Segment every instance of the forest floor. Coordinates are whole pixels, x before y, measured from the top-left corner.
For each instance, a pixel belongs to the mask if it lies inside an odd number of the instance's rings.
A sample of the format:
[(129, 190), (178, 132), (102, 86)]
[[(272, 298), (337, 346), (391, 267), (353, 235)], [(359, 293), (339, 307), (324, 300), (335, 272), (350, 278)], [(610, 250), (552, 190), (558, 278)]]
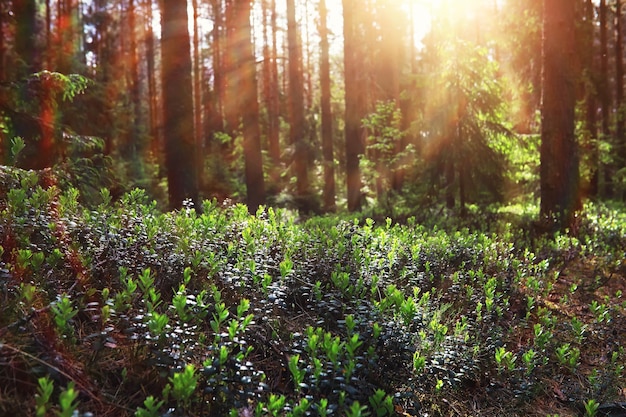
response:
[(291, 416), (622, 416), (626, 416), (626, 211), (621, 207), (587, 205), (576, 233), (540, 237), (532, 232), (532, 214), (512, 217), (497, 209), (465, 220), (443, 210), (444, 216), (415, 218), (399, 223), (340, 215), (303, 218), (287, 210), (262, 209), (252, 217), (244, 206), (205, 202), (201, 215), (190, 208), (161, 214), (143, 191), (135, 190), (114, 203), (103, 190), (101, 203), (88, 208), (80, 202), (77, 191), (38, 186), (38, 179), (19, 171), (4, 172), (0, 189), (0, 416)]

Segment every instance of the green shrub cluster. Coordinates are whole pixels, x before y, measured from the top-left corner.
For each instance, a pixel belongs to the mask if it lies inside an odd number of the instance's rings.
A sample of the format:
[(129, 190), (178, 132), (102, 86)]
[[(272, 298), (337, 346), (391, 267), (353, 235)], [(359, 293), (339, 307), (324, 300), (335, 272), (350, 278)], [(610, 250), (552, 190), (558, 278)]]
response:
[(102, 205), (88, 210), (80, 205), (78, 191), (39, 186), (36, 174), (21, 174), (0, 201), (0, 387), (0, 415), (134, 415), (143, 417), (167, 415), (297, 416), (436, 415), (533, 415), (533, 402), (558, 396), (564, 409), (576, 410), (619, 399), (624, 387), (624, 285), (626, 240), (626, 213), (606, 206), (588, 206), (576, 232), (552, 237), (535, 236), (512, 210), (493, 211), (490, 223), (474, 228), (464, 219), (449, 219), (444, 228), (410, 218), (405, 224), (334, 216), (302, 219), (290, 211), (261, 208), (253, 217), (243, 205), (226, 206), (206, 201), (200, 214), (189, 204), (177, 212), (161, 213), (140, 189), (132, 191), (113, 204), (107, 190), (101, 190)]

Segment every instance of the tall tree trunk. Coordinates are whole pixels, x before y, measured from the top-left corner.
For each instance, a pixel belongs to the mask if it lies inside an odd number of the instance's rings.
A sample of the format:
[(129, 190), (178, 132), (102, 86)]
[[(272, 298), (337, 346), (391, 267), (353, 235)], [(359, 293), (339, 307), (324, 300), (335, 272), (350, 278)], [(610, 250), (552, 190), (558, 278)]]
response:
[(200, 31), (198, 22), (199, 16), (198, 0), (192, 0), (193, 14), (193, 90), (194, 112), (194, 138), (196, 145), (196, 166), (198, 170), (197, 175), (200, 183), (203, 177), (204, 145), (202, 138), (203, 131), (202, 122), (202, 118), (203, 112), (201, 95), (202, 75), (200, 67)]
[(347, 199), (347, 207), (350, 212), (360, 210), (362, 204), (361, 187), (361, 177), (359, 165), (360, 156), (364, 153), (363, 136), (363, 130), (361, 122), (362, 116), (361, 112), (362, 106), (361, 78), (360, 73), (363, 69), (359, 67), (359, 50), (356, 26), (355, 13), (360, 5), (356, 0), (342, 0), (343, 7), (344, 59), (345, 105), (345, 125), (346, 167)]
[(159, 133), (159, 126), (158, 97), (156, 77), (155, 52), (155, 43), (153, 29), (152, 30), (153, 22), (153, 0), (145, 0), (146, 15), (144, 25), (146, 29), (146, 55), (147, 65), (146, 72), (147, 72), (149, 104), (149, 124), (152, 156), (158, 156), (161, 142), (161, 137)]
[(327, 211), (335, 211), (336, 207), (335, 198), (335, 192), (333, 134), (332, 114), (331, 103), (331, 88), (329, 46), (327, 20), (327, 14), (326, 0), (319, 0), (319, 10), (320, 24), (319, 28), (320, 42), (320, 82), (321, 96), (320, 100), (321, 112), (321, 135), (323, 158), (323, 175), (324, 179), (323, 196), (324, 209)]
[(445, 185), (446, 205), (450, 209), (454, 208), (455, 204), (454, 190), (455, 174), (455, 165), (454, 167), (455, 158), (451, 155), (447, 155), (444, 164)]
[(239, 125), (239, 113), (240, 107), (238, 101), (238, 91), (239, 77), (241, 73), (241, 69), (237, 68), (238, 58), (236, 54), (238, 50), (237, 45), (240, 41), (239, 37), (242, 36), (241, 28), (237, 26), (238, 19), (237, 12), (237, 2), (244, 0), (225, 0), (225, 7), (224, 25), (225, 31), (225, 47), (223, 51), (222, 62), (222, 68), (224, 84), (223, 99), (225, 126), (227, 133), (234, 137)]
[(140, 79), (138, 57), (136, 29), (136, 11), (135, 0), (129, 0), (128, 9), (128, 26), (130, 55), (130, 69), (131, 99), (133, 111), (132, 132), (130, 136), (127, 150), (127, 154), (131, 162), (134, 177), (137, 178), (142, 174), (140, 169), (141, 163), (138, 157), (138, 150), (141, 146), (140, 141), (141, 131), (143, 120), (142, 121), (141, 108), (142, 104), (140, 94)]
[[(274, 98), (278, 96), (278, 83), (274, 84), (275, 57), (272, 52), (273, 46), (270, 42), (270, 34), (268, 29), (272, 30), (270, 15), (276, 12), (271, 9), (268, 0), (262, 0), (262, 13), (263, 27), (262, 31), (263, 39), (263, 93), (268, 120), (267, 127), (267, 145), (272, 165), (270, 176), (273, 185), (277, 185), (280, 175), (279, 169), (280, 165), (279, 124), (279, 112), (278, 101)], [(272, 33), (274, 39), (276, 35)]]
[(576, 96), (576, 74), (573, 64), (576, 60), (575, 43), (575, 13), (570, 0), (544, 0), (543, 42), (542, 123), (540, 155), (541, 163), (540, 173), (541, 193), (540, 214), (549, 230), (564, 230), (572, 225), (575, 213), (581, 206), (579, 191), (579, 166), (578, 147), (574, 131)]
[(593, 0), (586, 0), (585, 9), (585, 42), (584, 46), (586, 77), (586, 91), (585, 95), (586, 111), (585, 127), (589, 135), (588, 141), (585, 145), (586, 150), (591, 160), (591, 175), (587, 192), (590, 197), (598, 197), (599, 175), (599, 157), (597, 139), (598, 141), (597, 114), (597, 92), (598, 94), (596, 56), (594, 47), (595, 33), (595, 17)]
[[(600, 26), (600, 65), (599, 92), (601, 103), (601, 114), (602, 140), (606, 141), (610, 140), (610, 112), (611, 100), (608, 83), (609, 81), (608, 62), (607, 9), (606, 0), (601, 0), (599, 8)], [(604, 181), (604, 196), (612, 197), (611, 173), (611, 169), (609, 165), (602, 165), (603, 177), (600, 181)]]
[(271, 63), (270, 98), (270, 106), (271, 112), (269, 121), (272, 128), (272, 134), (270, 137), (270, 153), (273, 159), (280, 162), (280, 87), (278, 67), (278, 42), (277, 40), (278, 26), (277, 20), (278, 16), (276, 4), (276, 0), (271, 0), (270, 8), (271, 14), (271, 29), (272, 47), (271, 54), (272, 58)]
[(36, 44), (36, 36), (37, 32), (36, 27), (37, 9), (35, 0), (13, 0), (13, 14), (16, 22), (15, 27), (14, 49), (16, 54), (19, 56), (22, 66), (17, 68), (19, 72), (13, 76), (20, 78), (39, 70), (39, 65)]
[(6, 78), (5, 70), (6, 68), (5, 62), (6, 56), (5, 33), (4, 26), (5, 21), (5, 17), (4, 2), (1, 2), (0, 5), (0, 82), (3, 82)]
[(305, 130), (303, 82), (301, 52), (301, 45), (298, 34), (297, 27), (295, 4), (295, 0), (287, 0), (287, 25), (289, 61), (289, 95), (290, 143), (294, 148), (294, 159), (293, 164), (296, 177), (296, 195), (303, 198), (309, 194), (309, 185), (307, 161), (307, 144)]
[(223, 109), (225, 92), (225, 84), (223, 71), (224, 67), (222, 56), (222, 41), (221, 30), (223, 29), (224, 21), (222, 11), (222, 0), (212, 0), (211, 2), (214, 20), (212, 34), (213, 69), (214, 93), (214, 98), (215, 108), (219, 121), (218, 131), (224, 131), (223, 121), (224, 113)]
[(615, 87), (616, 101), (615, 105), (616, 109), (616, 135), (615, 139), (617, 148), (619, 151), (617, 167), (622, 167), (626, 166), (626, 152), (625, 133), (626, 133), (623, 97), (624, 95), (624, 85), (623, 81), (624, 73), (623, 67), (622, 16), (622, 0), (616, 0), (615, 5), (616, 9), (615, 24), (615, 75), (616, 83)]
[[(381, 87), (380, 97), (383, 101), (392, 102), (397, 109), (400, 103), (400, 92), (399, 81), (402, 68), (401, 61), (401, 39), (403, 39), (403, 34), (402, 30), (406, 25), (398, 23), (403, 22), (403, 12), (399, 4), (393, 1), (383, 2), (382, 13), (378, 14), (380, 18), (381, 35), (380, 48), (381, 55), (378, 78)], [(403, 173), (397, 163), (396, 166), (386, 166), (379, 174), (391, 188), (397, 191), (401, 189), (403, 181)], [(406, 144), (402, 138), (397, 138), (394, 144), (394, 152), (397, 156), (405, 149)]]
[(162, 3), (162, 34), (161, 38), (162, 60), (162, 73), (165, 145), (167, 175), (168, 179), (169, 201), (171, 208), (180, 208), (184, 199), (191, 199), (195, 204), (199, 204), (198, 197), (198, 184), (196, 175), (195, 146), (193, 131), (192, 70), (190, 42), (188, 27), (187, 0), (167, 0)]
[[(454, 135), (455, 148), (452, 152), (456, 154), (455, 156), (459, 187), (459, 203), (460, 215), (463, 216), (467, 215), (466, 200), (467, 193), (466, 190), (467, 174), (465, 158), (460, 157), (459, 152), (463, 145), (462, 146), (463, 135), (461, 127), (457, 124)], [(464, 110), (458, 108), (457, 114)], [(457, 104), (457, 108), (461, 106)]]
[(265, 193), (262, 160), (261, 135), (259, 121), (259, 111), (257, 87), (256, 62), (254, 54), (254, 46), (250, 21), (251, 13), (251, 2), (247, 0), (238, 0), (237, 14), (239, 17), (238, 26), (241, 32), (237, 48), (238, 55), (241, 59), (238, 66), (243, 69), (240, 81), (240, 102), (242, 111), (242, 119), (244, 143), (245, 173), (247, 192), (247, 204), (250, 212), (255, 213), (260, 205), (265, 204)]
[(313, 104), (313, 75), (314, 71), (313, 66), (311, 48), (311, 34), (310, 21), (309, 17), (311, 12), (309, 8), (310, 4), (309, 0), (304, 0), (304, 21), (303, 28), (305, 35), (302, 42), (303, 46), (302, 51), (302, 70), (304, 78), (303, 85), (305, 86), (304, 91), (305, 99), (304, 101), (306, 110), (310, 109)]
[(63, 73), (68, 73), (72, 71), (73, 64), (72, 59), (74, 58), (77, 46), (76, 35), (78, 21), (76, 11), (76, 3), (72, 0), (58, 0), (57, 33), (58, 41), (57, 50), (58, 52), (56, 66), (56, 70)]
[(51, 63), (52, 40), (52, 28), (51, 5), (51, 0), (45, 0), (45, 23), (46, 27), (45, 32), (45, 64), (44, 62), (45, 68), (51, 68), (52, 62)]
[[(15, 69), (16, 73), (10, 75), (13, 77), (18, 78), (24, 77), (40, 70), (40, 58), (36, 44), (36, 28), (37, 10), (35, 0), (14, 0), (13, 5), (13, 12), (16, 24), (15, 28), (14, 49), (23, 64)], [(53, 79), (44, 74), (39, 80), (39, 90), (38, 94), (40, 111), (38, 119), (39, 125), (35, 130), (39, 136), (36, 153), (25, 161), (24, 168), (41, 169), (52, 166), (55, 161), (54, 125), (55, 121), (55, 115), (53, 99)]]

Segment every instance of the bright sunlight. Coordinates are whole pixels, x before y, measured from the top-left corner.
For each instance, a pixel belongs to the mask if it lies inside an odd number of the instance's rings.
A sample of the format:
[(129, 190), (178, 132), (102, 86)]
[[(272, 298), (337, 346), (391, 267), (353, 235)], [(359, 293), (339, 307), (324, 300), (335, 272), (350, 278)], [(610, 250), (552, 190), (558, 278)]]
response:
[[(388, 0), (389, 4), (398, 4), (405, 13), (410, 16), (414, 26), (414, 34), (415, 44), (419, 46), (424, 37), (430, 32), (434, 21), (444, 22), (448, 25), (466, 31), (471, 30), (475, 33), (479, 33), (481, 28), (492, 25), (490, 21), (503, 6), (506, 0)], [(327, 0), (329, 11), (329, 25), (337, 34), (341, 33), (343, 21), (342, 10), (342, 0)]]

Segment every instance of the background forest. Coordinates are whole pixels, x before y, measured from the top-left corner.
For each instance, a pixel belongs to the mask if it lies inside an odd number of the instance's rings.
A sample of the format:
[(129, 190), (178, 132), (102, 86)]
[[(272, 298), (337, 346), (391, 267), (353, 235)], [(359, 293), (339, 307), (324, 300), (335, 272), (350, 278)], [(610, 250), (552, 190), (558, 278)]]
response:
[(0, 416), (236, 416), (487, 416), (626, 416), (626, 209), (626, 120), (624, 116), (623, 31), (624, 9), (618, 0), (0, 0)]
[[(556, 91), (556, 109), (561, 102), (576, 109), (564, 126), (575, 126), (575, 139), (568, 133), (571, 148), (561, 148), (543, 166), (549, 170), (566, 170), (580, 188), (570, 198), (622, 198), (624, 157), (622, 10), (620, 2), (577, 1), (564, 7), (574, 32), (558, 31), (546, 38), (561, 55), (556, 72), (569, 78), (564, 85), (546, 75), (548, 88), (542, 89), (542, 38), (544, 17), (541, 1), (476, 0), (471, 2), (398, 0), (358, 1), (167, 1), (3, 1), (0, 16), (0, 111), (2, 115), (2, 159), (25, 168), (63, 167), (61, 176), (80, 187), (82, 201), (98, 203), (97, 190), (105, 185), (116, 198), (135, 187), (145, 188), (164, 208), (178, 208), (186, 197), (198, 204), (204, 197), (246, 202), (253, 213), (260, 204), (295, 207), (306, 212), (370, 209), (400, 219), (419, 209), (444, 203), (465, 213), (468, 206), (540, 197), (539, 145), (542, 92)], [(17, 156), (11, 150), (16, 137), (22, 138), (26, 148)], [(566, 159), (572, 167), (561, 167)]]

